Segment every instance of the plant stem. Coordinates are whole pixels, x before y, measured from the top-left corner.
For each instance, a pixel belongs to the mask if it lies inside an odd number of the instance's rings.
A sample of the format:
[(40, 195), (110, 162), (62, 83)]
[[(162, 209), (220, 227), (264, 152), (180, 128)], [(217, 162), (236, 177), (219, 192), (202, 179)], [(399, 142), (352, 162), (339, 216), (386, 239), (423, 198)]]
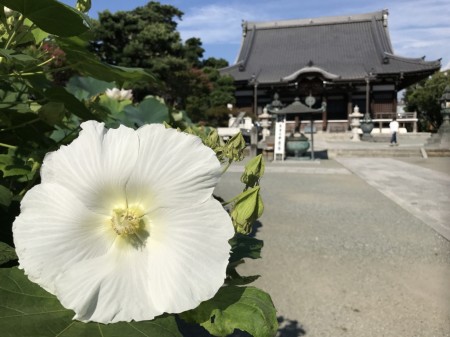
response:
[(230, 159), (229, 161), (222, 171), (222, 175), (226, 172), (231, 165), (233, 161)]
[(19, 147), (3, 143), (0, 143), (0, 146), (5, 147), (11, 149), (16, 149)]
[[(16, 129), (32, 124), (40, 120), (40, 118), (36, 118), (29, 121), (23, 123), (9, 128), (1, 129), (0, 132), (10, 131)], [(14, 148), (16, 148), (15, 146)]]
[(22, 15), (21, 14), (18, 20), (14, 26), (13, 31), (5, 45), (4, 49), (7, 49), (14, 40), (17, 34), (16, 34), (18, 30), (23, 23), (25, 19), (26, 18)]
[(233, 202), (239, 198), (240, 194), (231, 199), (225, 202), (222, 202), (222, 204), (221, 202), (222, 206), (225, 206)]

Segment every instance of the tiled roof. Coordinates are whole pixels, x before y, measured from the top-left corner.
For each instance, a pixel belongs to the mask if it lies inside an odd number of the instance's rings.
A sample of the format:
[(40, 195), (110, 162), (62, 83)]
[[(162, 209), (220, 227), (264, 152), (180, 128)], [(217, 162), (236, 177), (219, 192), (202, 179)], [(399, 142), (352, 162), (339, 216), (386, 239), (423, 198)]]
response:
[(380, 75), (387, 74), (432, 73), (440, 68), (440, 61), (425, 61), (421, 58), (417, 59), (402, 57), (394, 54), (389, 36), (387, 25), (387, 10), (351, 16), (329, 17), (310, 19), (264, 22), (243, 22), (243, 29), (244, 36), (236, 64), (226, 68), (222, 69), (222, 73), (232, 75), (236, 81), (251, 81), (255, 78), (260, 83), (273, 83), (288, 82), (294, 80), (299, 74), (307, 72), (320, 72), (324, 78), (336, 81), (364, 79), (369, 73)]

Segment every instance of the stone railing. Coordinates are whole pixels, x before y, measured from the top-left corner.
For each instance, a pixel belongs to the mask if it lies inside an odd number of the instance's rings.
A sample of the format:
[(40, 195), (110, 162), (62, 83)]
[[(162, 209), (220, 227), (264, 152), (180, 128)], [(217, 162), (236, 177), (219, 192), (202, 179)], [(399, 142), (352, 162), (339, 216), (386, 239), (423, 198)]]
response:
[(392, 112), (379, 112), (374, 114), (373, 122), (381, 134), (383, 132), (383, 128), (388, 128), (390, 123), (393, 118), (397, 114), (397, 120), (400, 126), (400, 128), (407, 129), (407, 125), (412, 125), (412, 132), (417, 133), (417, 124), (418, 120), (417, 116), (417, 112), (404, 112), (399, 114)]

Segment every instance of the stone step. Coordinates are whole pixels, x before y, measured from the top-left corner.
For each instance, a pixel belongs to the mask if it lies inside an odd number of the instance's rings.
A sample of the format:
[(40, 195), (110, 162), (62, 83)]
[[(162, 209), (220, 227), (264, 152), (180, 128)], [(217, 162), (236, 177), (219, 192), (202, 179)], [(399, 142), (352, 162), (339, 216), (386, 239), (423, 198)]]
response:
[(420, 148), (402, 148), (394, 147), (396, 148), (376, 149), (328, 149), (328, 158), (345, 157), (415, 157), (419, 158), (423, 157), (422, 153)]

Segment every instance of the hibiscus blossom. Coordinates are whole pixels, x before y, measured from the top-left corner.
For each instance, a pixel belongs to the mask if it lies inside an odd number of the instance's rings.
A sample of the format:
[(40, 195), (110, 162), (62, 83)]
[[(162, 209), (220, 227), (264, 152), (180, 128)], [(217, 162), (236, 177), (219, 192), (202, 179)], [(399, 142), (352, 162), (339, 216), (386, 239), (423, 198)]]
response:
[(132, 95), (132, 91), (131, 89), (127, 90), (123, 89), (114, 88), (112, 89), (106, 89), (105, 93), (109, 98), (114, 99), (119, 101), (124, 100), (132, 100), (133, 96)]
[(137, 130), (121, 126), (117, 129), (105, 129), (103, 123), (90, 121), (83, 124), (79, 137), (70, 144), (46, 155), (41, 172), (42, 182), (27, 193), (21, 203), (21, 213), (13, 224), (14, 239), (20, 265), (31, 280), (57, 296), (63, 306), (76, 312), (74, 319), (104, 323), (149, 320), (163, 313), (178, 313), (194, 308), (201, 302), (213, 297), (223, 283), (230, 250), (228, 241), (234, 233), (230, 218), (219, 202), (211, 196), (221, 174), (220, 164), (211, 149), (203, 145), (199, 138), (157, 125), (147, 125)]

